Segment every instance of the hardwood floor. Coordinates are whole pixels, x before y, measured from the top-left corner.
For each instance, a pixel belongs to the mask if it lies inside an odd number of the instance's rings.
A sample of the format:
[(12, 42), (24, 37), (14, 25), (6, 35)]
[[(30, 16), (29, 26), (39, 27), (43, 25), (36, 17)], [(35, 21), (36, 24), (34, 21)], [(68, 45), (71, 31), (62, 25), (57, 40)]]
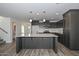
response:
[(14, 43), (2, 45), (0, 47), (0, 56), (79, 56), (79, 51), (78, 50), (76, 51), (71, 50), (63, 46), (62, 44), (58, 43), (59, 47), (58, 45), (58, 52), (56, 53), (52, 50), (54, 49), (25, 49), (21, 50), (17, 55), (16, 52), (16, 46), (15, 41)]

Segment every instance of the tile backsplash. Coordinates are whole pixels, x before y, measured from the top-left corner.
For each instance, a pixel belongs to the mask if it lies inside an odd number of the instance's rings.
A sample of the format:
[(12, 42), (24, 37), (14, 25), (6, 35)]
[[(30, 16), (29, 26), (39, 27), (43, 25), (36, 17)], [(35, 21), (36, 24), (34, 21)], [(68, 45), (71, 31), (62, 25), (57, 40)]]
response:
[(54, 32), (61, 33), (62, 35), (63, 31), (63, 28), (47, 28), (39, 27), (39, 25), (32, 25), (32, 34), (36, 34), (38, 32), (45, 32), (43, 31), (48, 30), (50, 32)]

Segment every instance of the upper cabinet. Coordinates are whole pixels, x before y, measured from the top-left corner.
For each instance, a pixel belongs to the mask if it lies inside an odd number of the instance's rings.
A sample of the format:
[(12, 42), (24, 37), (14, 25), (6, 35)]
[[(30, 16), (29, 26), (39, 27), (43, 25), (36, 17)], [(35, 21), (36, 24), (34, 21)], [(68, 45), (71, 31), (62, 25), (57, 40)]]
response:
[(63, 26), (64, 20), (59, 20), (61, 21), (56, 22), (57, 26), (57, 28), (63, 28)]
[(32, 23), (32, 25), (39, 25), (40, 27), (49, 28), (63, 28), (63, 20), (61, 20), (57, 22), (51, 22), (48, 20), (47, 20), (44, 22), (37, 20), (33, 20)]
[(32, 25), (39, 25), (39, 20), (33, 20), (32, 23)]

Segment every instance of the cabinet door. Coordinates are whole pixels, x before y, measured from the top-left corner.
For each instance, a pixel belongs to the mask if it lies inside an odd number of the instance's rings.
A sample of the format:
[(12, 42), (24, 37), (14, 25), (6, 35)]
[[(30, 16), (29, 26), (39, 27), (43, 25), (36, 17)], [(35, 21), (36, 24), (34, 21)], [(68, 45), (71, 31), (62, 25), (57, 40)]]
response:
[(38, 49), (39, 47), (39, 39), (37, 37), (33, 37), (32, 40), (32, 44), (33, 42), (32, 47), (34, 49)]
[(26, 38), (22, 38), (22, 47), (23, 49), (27, 49), (28, 47), (28, 38), (24, 37)]
[(22, 48), (22, 39), (19, 37), (17, 37), (16, 40), (16, 52), (18, 53)]
[(25, 42), (26, 38), (22, 38), (22, 49), (25, 49)]
[(49, 37), (45, 38), (44, 37), (40, 39), (40, 48), (46, 49), (53, 48), (53, 38), (47, 38)]
[(52, 49), (53, 47), (53, 38), (51, 38), (53, 37), (49, 38), (49, 48)]
[(46, 38), (42, 37), (44, 38), (40, 37), (32, 37), (31, 42), (31, 46), (30, 47), (34, 49), (44, 49), (42, 48), (46, 49), (44, 48), (49, 48), (50, 44), (49, 46), (50, 42), (49, 44), (49, 38)]
[(33, 42), (33, 38), (29, 38), (29, 49), (33, 49), (34, 43)]
[(29, 37), (25, 37), (27, 38), (22, 38), (22, 48), (27, 49), (31, 48), (31, 44), (30, 46), (31, 42), (31, 38)]
[(44, 49), (53, 48), (53, 38), (50, 38), (46, 37), (48, 38), (44, 37), (31, 37), (33, 38), (28, 37), (26, 38), (22, 38), (22, 48), (31, 49)]
[(40, 43), (41, 48), (45, 48), (43, 49), (48, 48), (49, 48), (49, 39), (47, 38), (42, 37), (44, 38), (40, 39), (42, 41), (40, 42), (41, 44)]
[(43, 48), (42, 45), (43, 45), (43, 41), (41, 37), (40, 37), (38, 38), (37, 39), (37, 46), (38, 44), (37, 48), (39, 49)]
[(70, 41), (69, 43), (70, 39), (70, 33), (71, 29), (70, 31), (71, 27), (71, 21), (70, 16), (71, 18), (71, 13), (67, 13), (69, 14), (66, 14), (64, 19), (65, 21), (65, 32), (63, 33), (65, 33), (64, 37), (65, 37), (64, 41), (64, 45), (68, 47), (70, 46)]

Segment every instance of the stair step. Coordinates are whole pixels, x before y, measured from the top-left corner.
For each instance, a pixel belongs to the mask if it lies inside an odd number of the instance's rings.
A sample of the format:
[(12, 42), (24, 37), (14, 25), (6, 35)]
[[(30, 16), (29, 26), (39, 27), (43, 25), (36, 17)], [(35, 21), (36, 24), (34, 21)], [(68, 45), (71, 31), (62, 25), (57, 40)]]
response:
[(5, 43), (5, 41), (0, 41), (0, 45)]
[(0, 39), (0, 41), (3, 41), (3, 39)]

